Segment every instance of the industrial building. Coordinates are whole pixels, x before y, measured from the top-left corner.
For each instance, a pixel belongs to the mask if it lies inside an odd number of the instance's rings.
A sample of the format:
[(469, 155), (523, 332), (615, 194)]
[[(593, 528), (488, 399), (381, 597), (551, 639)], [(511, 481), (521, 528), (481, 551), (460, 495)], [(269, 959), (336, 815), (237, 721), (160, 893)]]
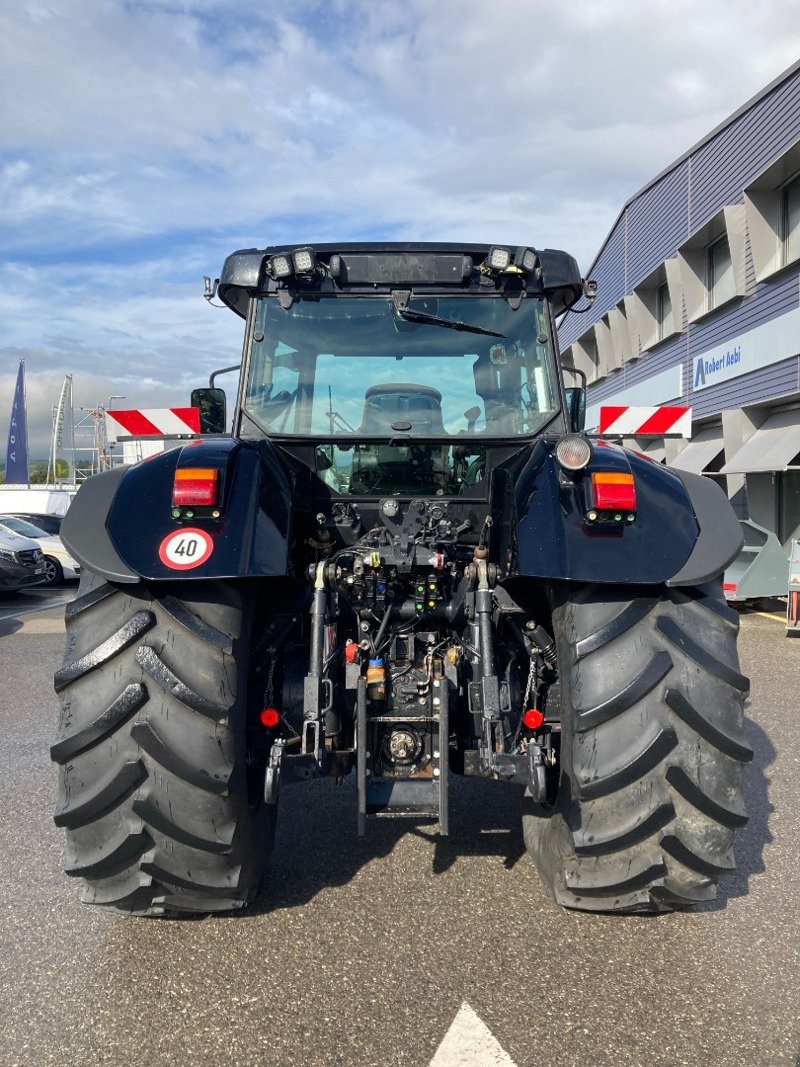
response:
[(800, 534), (800, 65), (796, 63), (626, 202), (586, 276), (597, 281), (599, 295), (590, 307), (584, 298), (561, 322), (559, 336), (565, 364), (585, 373), (588, 385), (587, 428), (596, 427), (600, 405), (690, 404), (693, 412), (692, 440), (639, 439), (634, 445), (655, 460), (719, 479), (740, 515), (776, 533), (785, 551)]

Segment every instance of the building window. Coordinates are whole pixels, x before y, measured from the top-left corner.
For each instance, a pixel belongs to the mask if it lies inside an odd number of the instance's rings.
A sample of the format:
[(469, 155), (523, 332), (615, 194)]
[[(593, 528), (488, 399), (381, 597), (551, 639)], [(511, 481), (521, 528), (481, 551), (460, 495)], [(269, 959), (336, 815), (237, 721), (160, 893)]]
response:
[(657, 300), (656, 311), (657, 317), (658, 339), (660, 341), (672, 334), (674, 330), (673, 308), (668, 286), (666, 283), (659, 286), (657, 292)]
[(783, 231), (784, 263), (790, 263), (800, 257), (800, 178), (797, 178), (783, 188)]
[(710, 310), (721, 305), (736, 295), (736, 289), (730, 248), (727, 237), (722, 237), (708, 247), (707, 275), (708, 281), (708, 309)]

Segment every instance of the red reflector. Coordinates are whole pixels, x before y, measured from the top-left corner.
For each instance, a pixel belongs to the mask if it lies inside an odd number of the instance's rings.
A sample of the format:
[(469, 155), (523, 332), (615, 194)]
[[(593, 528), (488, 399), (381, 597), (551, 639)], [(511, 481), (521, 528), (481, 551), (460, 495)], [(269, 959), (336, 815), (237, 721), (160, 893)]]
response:
[(736, 592), (738, 587), (737, 583), (723, 583), (723, 591)]
[(175, 470), (172, 501), (173, 506), (212, 506), (217, 503), (218, 469), (194, 468), (179, 469)]
[(267, 707), (262, 710), (260, 714), (260, 720), (262, 725), (266, 728), (271, 729), (277, 727), (280, 723), (281, 719), (281, 715), (275, 708)]
[(600, 510), (623, 511), (632, 512), (636, 510), (636, 494), (633, 476), (627, 473), (605, 472), (592, 472), (591, 476), (595, 508)]
[(540, 728), (544, 722), (544, 716), (542, 712), (535, 708), (530, 708), (525, 711), (522, 716), (522, 723), (527, 729), (534, 730)]

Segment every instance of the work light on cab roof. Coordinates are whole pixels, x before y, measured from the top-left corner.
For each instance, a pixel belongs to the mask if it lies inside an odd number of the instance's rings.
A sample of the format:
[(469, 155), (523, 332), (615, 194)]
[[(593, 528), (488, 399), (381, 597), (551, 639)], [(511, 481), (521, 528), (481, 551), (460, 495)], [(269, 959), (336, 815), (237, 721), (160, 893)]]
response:
[(501, 273), (513, 269), (526, 273), (531, 273), (535, 270), (537, 263), (537, 253), (535, 249), (525, 246), (521, 246), (512, 254), (511, 249), (500, 246), (491, 246), (483, 268), (489, 273)]

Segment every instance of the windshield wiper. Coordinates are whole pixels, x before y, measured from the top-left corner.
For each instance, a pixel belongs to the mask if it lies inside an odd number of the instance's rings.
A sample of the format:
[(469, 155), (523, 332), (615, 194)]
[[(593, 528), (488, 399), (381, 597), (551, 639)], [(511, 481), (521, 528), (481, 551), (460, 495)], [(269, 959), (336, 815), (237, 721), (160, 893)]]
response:
[(393, 293), (392, 297), (395, 310), (404, 320), (414, 322), (439, 326), (462, 332), (466, 332), (500, 338), (506, 338), (504, 334), (456, 320), (452, 320), (432, 315), (428, 313), (410, 308), (403, 298), (405, 294)]

